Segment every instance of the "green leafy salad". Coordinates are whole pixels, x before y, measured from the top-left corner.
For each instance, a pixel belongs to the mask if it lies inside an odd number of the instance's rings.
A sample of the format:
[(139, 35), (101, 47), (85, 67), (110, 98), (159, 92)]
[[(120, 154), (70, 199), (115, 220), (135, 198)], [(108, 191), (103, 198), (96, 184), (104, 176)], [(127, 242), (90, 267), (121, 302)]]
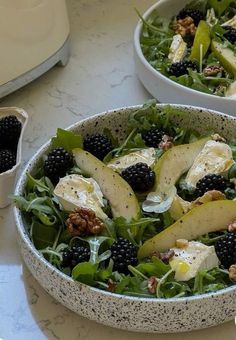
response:
[(143, 26), (140, 38), (141, 49), (148, 62), (158, 71), (171, 80), (195, 90), (210, 94), (232, 98), (236, 98), (236, 84), (235, 80), (236, 74), (236, 0), (194, 0), (181, 9), (175, 16), (167, 18), (159, 15), (158, 10), (154, 10), (148, 18), (144, 18), (138, 13), (143, 23)]
[(155, 101), (151, 100), (139, 108), (130, 112), (125, 129), (127, 135), (121, 140), (107, 129), (100, 133), (95, 133), (82, 136), (73, 132), (61, 129), (57, 129), (57, 135), (53, 137), (49, 149), (31, 173), (27, 172), (27, 181), (23, 196), (13, 196), (14, 203), (22, 212), (29, 235), (36, 249), (57, 269), (76, 280), (83, 283), (109, 292), (138, 297), (157, 298), (183, 297), (217, 291), (235, 284), (236, 278), (236, 194), (235, 186), (236, 178), (236, 145), (234, 141), (227, 141), (224, 137), (206, 128), (207, 134), (203, 135), (189, 127), (181, 128), (181, 121), (189, 119), (189, 113), (183, 109), (177, 109), (167, 105), (158, 107)]

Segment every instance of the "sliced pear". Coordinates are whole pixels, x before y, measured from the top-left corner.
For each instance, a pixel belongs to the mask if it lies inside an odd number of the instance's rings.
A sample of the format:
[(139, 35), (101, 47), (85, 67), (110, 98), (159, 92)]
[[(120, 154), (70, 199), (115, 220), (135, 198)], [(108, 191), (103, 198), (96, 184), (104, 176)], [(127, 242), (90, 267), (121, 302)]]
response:
[(166, 229), (144, 243), (140, 248), (138, 254), (139, 258), (147, 257), (155, 251), (165, 251), (175, 246), (176, 239), (182, 239), (193, 240), (200, 236), (210, 232), (225, 230), (230, 223), (236, 219), (236, 201), (228, 200), (219, 200), (206, 203), (191, 210), (180, 219)]
[(80, 169), (94, 179), (98, 183), (103, 194), (105, 198), (107, 198), (110, 204), (113, 216), (118, 217), (122, 216), (129, 221), (133, 218), (134, 219), (138, 219), (140, 214), (140, 209), (138, 201), (132, 189), (126, 181), (118, 174), (111, 169), (107, 167), (104, 163), (88, 152), (83, 150), (79, 148), (73, 150), (74, 159), (76, 163)]
[(202, 196), (191, 202), (183, 200), (180, 196), (176, 195), (174, 199), (170, 209), (169, 208), (169, 212), (171, 216), (175, 221), (179, 219), (185, 214), (192, 209), (200, 205), (207, 203), (211, 201), (222, 200), (226, 199), (225, 195), (221, 192), (216, 190), (210, 190), (212, 191), (208, 191), (202, 195)]
[(175, 184), (182, 174), (183, 174), (190, 168), (194, 161), (196, 157), (200, 152), (206, 143), (211, 137), (207, 137), (199, 140), (195, 142), (188, 144), (184, 144), (177, 146), (173, 147), (163, 154), (156, 164), (154, 168), (156, 175), (157, 180), (155, 186), (155, 191), (162, 192), (168, 187), (175, 185)]
[(230, 49), (223, 46), (224, 45), (214, 40), (212, 40), (211, 47), (212, 50), (215, 54), (218, 59), (222, 65), (231, 75), (236, 76), (236, 57), (233, 51), (233, 50)]
[[(170, 205), (171, 205), (175, 195), (175, 193), (173, 189), (178, 179), (190, 168), (194, 161), (194, 160), (200, 152), (210, 137), (205, 137), (195, 142), (188, 144), (183, 144), (172, 148), (165, 152), (155, 165), (154, 170), (155, 171), (157, 180), (156, 181), (153, 192), (149, 193), (146, 199), (143, 203), (142, 207), (144, 211), (149, 212), (162, 212), (169, 209)], [(162, 209), (163, 201), (166, 208), (165, 210)], [(171, 201), (170, 193), (173, 195), (172, 200)], [(156, 201), (156, 196), (158, 198)]]
[(207, 22), (203, 20), (202, 19), (199, 23), (196, 31), (194, 40), (190, 56), (190, 60), (196, 61), (200, 64), (200, 60), (204, 57), (207, 52), (211, 42), (210, 34), (210, 30), (209, 26)]
[(181, 198), (181, 197), (176, 194), (173, 201), (171, 206), (169, 210), (169, 212), (171, 216), (175, 221), (182, 217), (184, 214), (190, 210), (191, 202), (186, 201)]

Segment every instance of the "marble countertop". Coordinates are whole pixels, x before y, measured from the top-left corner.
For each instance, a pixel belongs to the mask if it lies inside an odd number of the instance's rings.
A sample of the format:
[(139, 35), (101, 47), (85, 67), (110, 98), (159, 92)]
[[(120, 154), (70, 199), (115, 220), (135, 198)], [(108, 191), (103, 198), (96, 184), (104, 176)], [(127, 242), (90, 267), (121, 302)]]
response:
[[(64, 68), (55, 67), (37, 80), (1, 101), (1, 106), (16, 106), (24, 108), (29, 113), (29, 121), (23, 141), (23, 165), (34, 154), (38, 147), (53, 135), (57, 127), (65, 127), (83, 118), (105, 110), (123, 106), (143, 103), (150, 96), (144, 89), (138, 80), (134, 70), (132, 42), (133, 30), (137, 21), (137, 16), (134, 10), (135, 6), (142, 12), (155, 2), (152, 0), (67, 0), (71, 29), (71, 57), (68, 65)], [(0, 339), (9, 340), (18, 340), (65, 339), (70, 340), (83, 339), (90, 340), (94, 339), (101, 340), (136, 339), (137, 334), (103, 326), (79, 316), (65, 308), (57, 302), (41, 288), (24, 265), (17, 245), (14, 219), (12, 213), (12, 207), (0, 210)], [(235, 339), (236, 335), (236, 328), (233, 321), (214, 328), (182, 334), (172, 335), (139, 334), (138, 338), (151, 340), (196, 339), (208, 340)]]

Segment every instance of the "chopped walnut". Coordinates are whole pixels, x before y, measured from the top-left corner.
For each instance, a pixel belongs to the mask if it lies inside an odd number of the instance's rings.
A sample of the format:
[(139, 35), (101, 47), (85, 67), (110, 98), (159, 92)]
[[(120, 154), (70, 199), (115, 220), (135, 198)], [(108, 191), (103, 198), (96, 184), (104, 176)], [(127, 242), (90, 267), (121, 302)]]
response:
[(224, 69), (224, 68), (218, 65), (210, 65), (206, 66), (203, 70), (204, 77), (205, 76), (214, 76), (223, 71)]
[(228, 231), (231, 232), (236, 233), (236, 221), (234, 221), (230, 223), (228, 227)]
[(187, 241), (189, 240), (183, 239), (180, 239), (176, 240), (176, 247), (180, 249), (183, 249), (187, 247), (189, 242)]
[(211, 138), (215, 141), (219, 142), (223, 142), (226, 143), (226, 139), (218, 134), (217, 133), (212, 135), (211, 134)]
[(174, 28), (175, 33), (179, 34), (183, 37), (184, 37), (189, 34), (192, 36), (194, 36), (196, 31), (196, 27), (192, 18), (188, 16), (189, 17), (187, 17), (183, 19), (177, 20), (177, 21), (173, 26), (173, 30)]
[(116, 284), (112, 279), (108, 279), (108, 291), (111, 292), (115, 292)]
[(158, 279), (156, 277), (152, 276), (148, 279), (148, 288), (149, 292), (154, 294), (156, 291), (157, 286), (158, 282)]
[(151, 256), (154, 256), (160, 259), (165, 263), (169, 263), (169, 261), (175, 254), (173, 249), (171, 249), (167, 251), (162, 253), (163, 252), (156, 251), (151, 254)]
[(171, 148), (172, 146), (173, 148), (173, 144), (172, 142), (173, 138), (167, 135), (163, 135), (162, 140), (159, 144), (158, 147), (164, 150), (165, 151)]
[(229, 269), (229, 278), (234, 281), (236, 281), (236, 264), (232, 265), (231, 265)]
[(104, 223), (97, 217), (96, 216), (94, 211), (90, 209), (79, 207), (69, 214), (69, 218), (67, 219), (65, 223), (70, 234), (74, 236), (81, 236), (98, 234), (102, 231), (104, 227)]

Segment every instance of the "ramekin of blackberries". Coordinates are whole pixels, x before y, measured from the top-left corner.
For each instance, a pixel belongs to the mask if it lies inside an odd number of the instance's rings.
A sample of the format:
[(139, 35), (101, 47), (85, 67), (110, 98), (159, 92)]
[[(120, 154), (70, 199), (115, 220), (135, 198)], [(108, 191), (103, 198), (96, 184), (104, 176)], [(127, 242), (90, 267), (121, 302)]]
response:
[(28, 117), (27, 113), (22, 109), (11, 107), (7, 108), (0, 108), (0, 208), (4, 208), (10, 203), (9, 194), (11, 194), (13, 190), (16, 174), (21, 162), (22, 137), (25, 127), (27, 123)]

